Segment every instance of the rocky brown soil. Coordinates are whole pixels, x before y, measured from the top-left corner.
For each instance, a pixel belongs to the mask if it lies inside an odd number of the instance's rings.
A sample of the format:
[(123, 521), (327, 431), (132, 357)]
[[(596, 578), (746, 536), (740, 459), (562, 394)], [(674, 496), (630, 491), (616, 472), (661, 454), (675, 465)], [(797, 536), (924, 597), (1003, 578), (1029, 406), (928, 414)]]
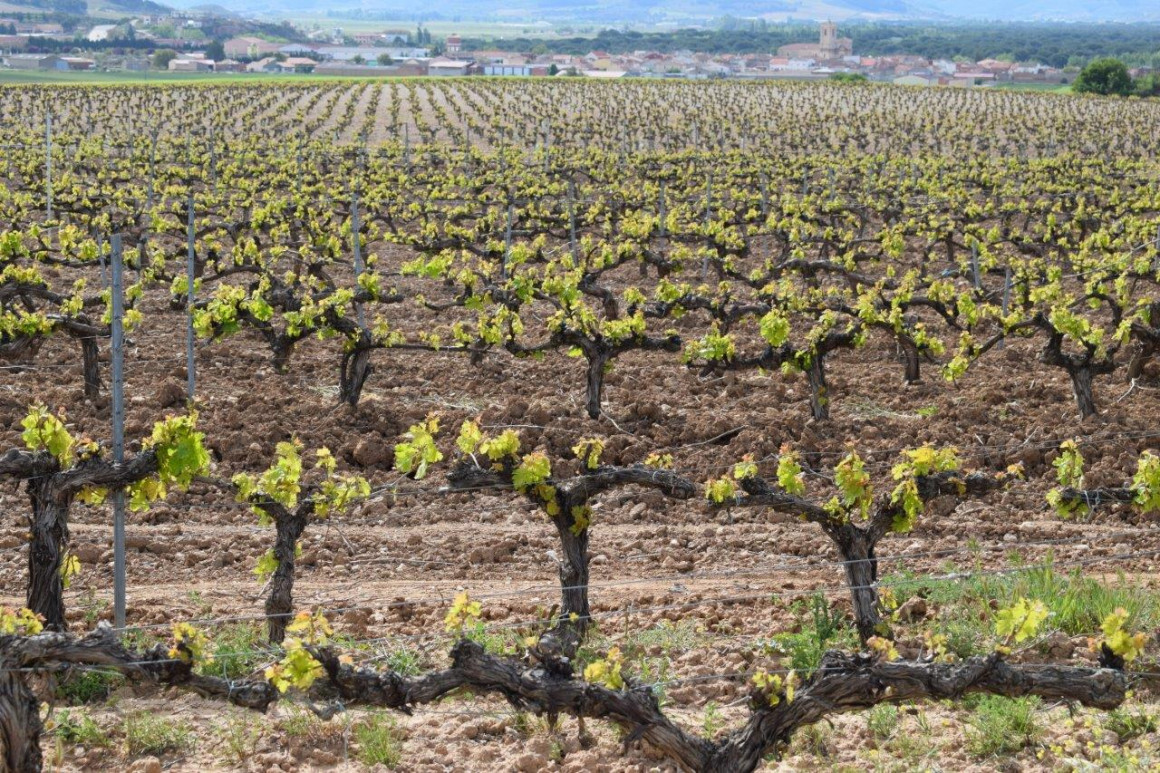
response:
[[(326, 609), (357, 655), (381, 663), (404, 651), (429, 668), (444, 663), (443, 615), (457, 591), (470, 590), (496, 634), (532, 629), (556, 602), (555, 535), (538, 513), (511, 492), (447, 493), (441, 466), (420, 483), (392, 472), (393, 447), (407, 427), (436, 411), (446, 429), (440, 443), (448, 455), (460, 421), (477, 417), (485, 429), (517, 428), (526, 447), (566, 460), (580, 437), (606, 437), (605, 462), (630, 465), (655, 452), (672, 454), (676, 468), (699, 482), (720, 474), (746, 454), (767, 462), (786, 443), (803, 452), (811, 468), (810, 488), (822, 491), (830, 467), (853, 443), (882, 487), (899, 450), (928, 442), (957, 445), (969, 467), (997, 470), (1022, 463), (1027, 480), (975, 502), (937, 502), (913, 533), (885, 541), (881, 558), (887, 570), (937, 574), (967, 570), (989, 572), (1046, 559), (1112, 580), (1122, 572), (1141, 585), (1154, 583), (1160, 538), (1153, 522), (1113, 507), (1084, 522), (1061, 522), (1046, 504), (1055, 450), (1064, 438), (1082, 437), (1090, 487), (1124, 484), (1141, 450), (1160, 448), (1160, 388), (1154, 368), (1133, 390), (1116, 377), (1097, 380), (1102, 415), (1080, 423), (1065, 374), (1036, 363), (1034, 344), (1020, 341), (981, 360), (957, 386), (949, 386), (930, 365), (921, 384), (904, 387), (893, 347), (878, 339), (829, 363), (833, 418), (822, 423), (809, 420), (806, 383), (801, 375), (747, 373), (705, 378), (666, 354), (625, 354), (607, 380), (606, 417), (594, 422), (584, 417), (581, 362), (556, 354), (537, 362), (495, 353), (476, 366), (454, 353), (376, 352), (371, 379), (357, 410), (336, 401), (338, 351), (329, 342), (303, 341), (286, 376), (274, 373), (261, 342), (245, 333), (225, 341), (197, 345), (198, 418), (215, 459), (214, 480), (268, 466), (276, 443), (296, 436), (309, 449), (324, 446), (377, 487), (399, 485), (306, 534), (295, 595), (297, 606)], [(760, 511), (712, 512), (701, 502), (674, 503), (648, 491), (605, 496), (594, 508), (592, 598), (603, 645), (653, 637), (644, 649), (662, 671), (640, 675), (645, 681), (697, 679), (667, 689), (668, 710), (694, 728), (718, 711), (723, 726), (737, 725), (745, 714), (737, 673), (780, 664), (759, 642), (801, 625), (790, 608), (819, 591), (840, 611), (849, 607), (835, 553), (818, 528)], [(203, 481), (129, 520), (129, 623), (162, 637), (173, 620), (202, 620), (211, 631), (261, 619), (262, 589), (251, 570), (274, 536), (218, 485)], [(587, 749), (572, 718), (555, 732), (496, 701), (462, 699), (399, 718), (403, 770), (673, 770), (636, 747), (624, 752), (611, 728), (589, 721), (593, 742)], [(302, 709), (282, 707), (260, 720), (189, 695), (122, 688), (89, 713), (108, 729), (136, 711), (159, 713), (190, 729), (195, 743), (163, 757), (165, 770), (363, 770), (352, 735), (362, 713), (293, 735), (284, 728)], [(904, 711), (897, 741), (923, 722), (934, 740), (922, 755), (871, 736), (865, 716), (841, 717), (796, 742), (774, 769), (939, 767), (950, 770), (996, 769), (965, 751), (963, 713), (939, 706)], [(170, 309), (163, 289), (153, 288), (142, 303), (146, 323), (132, 334), (127, 363), (127, 437), (142, 437), (163, 413), (180, 409), (184, 394), (184, 316)], [(84, 399), (77, 350), (60, 337), (48, 342), (30, 369), (0, 371), (0, 449), (19, 445), (20, 422), (31, 402), (66, 408), (74, 433), (108, 438), (109, 399)], [(111, 516), (108, 507), (76, 508), (72, 516), (72, 548), (84, 567), (66, 597), (75, 630), (111, 617)], [(26, 579), (26, 500), (17, 485), (0, 484), (0, 604), (21, 605)], [(62, 747), (60, 769), (157, 769), (118, 746), (104, 748)], [(431, 313), (409, 305), (391, 309), (397, 327), (421, 329)], [(1049, 656), (1082, 662), (1084, 642), (1054, 641)], [(1047, 766), (1027, 752), (1002, 762), (1005, 770)], [(1063, 731), (1063, 710), (1051, 709), (1049, 724), (1064, 743), (1083, 734)], [(557, 475), (578, 470), (575, 461), (555, 464)]]

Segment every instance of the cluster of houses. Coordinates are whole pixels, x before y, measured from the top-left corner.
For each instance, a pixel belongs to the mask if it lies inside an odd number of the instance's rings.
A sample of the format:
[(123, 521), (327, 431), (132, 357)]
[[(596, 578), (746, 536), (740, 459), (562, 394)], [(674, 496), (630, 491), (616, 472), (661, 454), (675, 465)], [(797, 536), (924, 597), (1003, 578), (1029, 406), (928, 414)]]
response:
[(861, 75), (871, 81), (920, 86), (946, 85), (955, 86), (986, 86), (1001, 82), (1028, 82), (1061, 83), (1070, 76), (1064, 71), (1036, 63), (1017, 63), (988, 59), (978, 62), (934, 60), (908, 55), (870, 57), (847, 55), (827, 59), (781, 51), (776, 54), (714, 55), (686, 51), (668, 54), (643, 51), (617, 57), (597, 51), (573, 60), (553, 58), (558, 67), (576, 69), (588, 74), (595, 74), (601, 71), (634, 77), (767, 79), (818, 80), (828, 79), (840, 74)]
[(836, 24), (822, 23), (818, 43), (785, 44), (774, 54), (712, 54), (683, 51), (668, 53), (643, 50), (617, 56), (597, 49), (583, 56), (560, 56), (524, 57), (515, 52), (477, 51), (472, 55), (485, 66), (501, 64), (523, 69), (511, 74), (532, 74), (531, 68), (548, 66), (554, 72), (576, 73), (600, 77), (716, 78), (822, 80), (841, 74), (861, 75), (869, 80), (907, 85), (985, 86), (1000, 82), (1030, 82), (1061, 83), (1069, 76), (1061, 70), (1036, 63), (1018, 63), (988, 59), (978, 62), (934, 60), (908, 55), (870, 57), (855, 55), (851, 39), (838, 36)]
[(444, 55), (432, 59), (427, 49), (406, 46), (407, 35), (400, 30), (369, 34), (357, 38), (358, 47), (313, 41), (303, 44), (277, 44), (255, 37), (241, 37), (225, 42), (226, 61), (214, 63), (190, 55), (170, 62), (170, 69), (389, 76), (522, 76), (581, 75), (594, 78), (632, 77), (705, 79), (709, 78), (822, 80), (842, 73), (863, 75), (869, 80), (907, 85), (986, 86), (1001, 82), (1065, 83), (1069, 75), (1061, 70), (1036, 63), (1019, 63), (989, 59), (977, 62), (934, 60), (908, 55), (869, 57), (854, 54), (851, 38), (839, 37), (836, 24), (822, 23), (818, 42), (789, 44), (770, 54), (711, 54), (688, 51), (673, 52), (641, 51), (615, 55), (597, 49), (584, 55), (538, 54), (499, 50), (464, 50), (461, 36), (451, 35), (444, 40)]
[[(908, 55), (869, 57), (855, 54), (851, 39), (839, 36), (835, 23), (821, 23), (818, 42), (788, 44), (771, 54), (711, 54), (688, 51), (671, 52), (643, 51), (615, 55), (597, 49), (580, 56), (496, 50), (465, 51), (460, 35), (447, 35), (441, 56), (432, 57), (429, 47), (410, 45), (411, 36), (404, 29), (346, 35), (339, 29), (313, 31), (304, 43), (276, 43), (257, 36), (239, 36), (223, 42), (225, 60), (213, 61), (202, 52), (188, 51), (188, 39), (175, 48), (183, 53), (167, 62), (170, 72), (312, 73), (345, 76), (523, 76), (581, 75), (594, 78), (634, 77), (703, 79), (707, 78), (824, 80), (842, 74), (862, 75), (869, 80), (916, 86), (986, 86), (1003, 82), (1066, 83), (1074, 74), (1036, 63), (1020, 63), (990, 59), (975, 62), (934, 60)], [(98, 62), (87, 57), (21, 53), (36, 36), (65, 37), (60, 24), (32, 24), (0, 19), (5, 29), (15, 28), (17, 35), (0, 35), (0, 50), (12, 52), (2, 59), (8, 68), (30, 70), (93, 70)], [(102, 58), (101, 69), (147, 70), (150, 62), (141, 54)], [(114, 25), (97, 25), (88, 32), (88, 40), (106, 40)], [(158, 48), (168, 42), (157, 40)]]
[(90, 71), (96, 68), (96, 61), (89, 58), (48, 54), (11, 54), (4, 57), (4, 62), (9, 69), (20, 70)]
[[(0, 28), (5, 29), (5, 34), (0, 34), (0, 51), (15, 53), (34, 48), (44, 41), (54, 41), (58, 43), (68, 43), (80, 39), (92, 43), (113, 42), (119, 33), (123, 33), (128, 25), (103, 23), (88, 28), (80, 27), (68, 32), (59, 22), (32, 22), (0, 17)], [(159, 47), (180, 47), (189, 45), (190, 39), (181, 37), (163, 38), (147, 30), (148, 25), (165, 22), (175, 30), (182, 28), (196, 29), (202, 25), (200, 14), (191, 11), (185, 12), (174, 11), (170, 16), (143, 16), (133, 19), (129, 26), (133, 27), (135, 39), (149, 42)]]
[(199, 52), (184, 53), (168, 63), (170, 71), (201, 72), (240, 72), (282, 74), (292, 73), (343, 76), (465, 76), (473, 75), (546, 76), (555, 72), (551, 62), (535, 63), (528, 57), (500, 52), (463, 52), (458, 36), (449, 36), (446, 41), (447, 56), (432, 57), (429, 48), (407, 45), (407, 36), (402, 33), (375, 33), (356, 37), (357, 46), (313, 42), (288, 44), (271, 42), (259, 37), (243, 36), (224, 41), (225, 61), (212, 61)]
[(223, 46), (227, 61), (216, 63), (215, 69), (267, 73), (372, 74), (401, 76), (406, 75), (427, 75), (427, 65), (433, 61), (427, 48), (407, 46), (407, 34), (400, 32), (362, 35), (357, 46), (313, 42), (285, 44), (271, 42), (258, 37), (244, 36), (226, 40)]
[(61, 24), (53, 22), (27, 22), (6, 18), (0, 18), (0, 26), (6, 34), (0, 34), (0, 50), (16, 53), (25, 50), (38, 38), (59, 39), (71, 39), (72, 36), (66, 34)]

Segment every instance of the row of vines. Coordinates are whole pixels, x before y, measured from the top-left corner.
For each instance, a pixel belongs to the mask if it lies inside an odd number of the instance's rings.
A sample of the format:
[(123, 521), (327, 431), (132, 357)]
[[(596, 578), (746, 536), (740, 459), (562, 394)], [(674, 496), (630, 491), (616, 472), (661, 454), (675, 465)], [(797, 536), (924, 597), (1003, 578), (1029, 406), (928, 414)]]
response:
[[(346, 705), (409, 709), (467, 689), (545, 714), (607, 719), (693, 770), (751, 770), (823, 716), (893, 702), (988, 692), (1118, 707), (1132, 684), (1127, 667), (1148, 645), (1126, 614), (1109, 614), (1095, 643), (1099, 667), (1023, 664), (1018, 656), (1039, 633), (1047, 611), (1033, 598), (998, 611), (991, 654), (956, 661), (936, 636), (901, 660), (879, 579), (879, 544), (886, 536), (919, 533), (930, 511), (1029, 489), (1057, 518), (1085, 519), (1109, 508), (1139, 521), (1160, 510), (1160, 435), (1147, 417), (1160, 357), (1160, 189), (1154, 157), (1160, 143), (1154, 106), (1090, 99), (818, 85), (548, 84), (473, 81), (216, 87), (10, 88), (0, 93), (6, 123), (0, 131), (0, 373), (26, 373), (46, 384), (77, 378), (77, 413), (21, 393), (19, 415), (6, 416), (0, 478), (22, 484), (28, 537), (25, 607), (0, 616), (0, 737), (9, 770), (39, 770), (41, 720), (28, 675), (72, 665), (99, 666), (261, 710), (291, 695), (327, 717)], [(773, 667), (750, 673), (747, 722), (707, 740), (675, 723), (648, 687), (625, 672), (616, 647), (594, 656), (583, 648), (597, 622), (589, 599), (601, 500), (615, 495), (705, 518), (747, 511), (798, 518), (802, 534), (824, 533), (841, 575), (862, 654), (828, 653), (811, 674)], [(416, 677), (357, 664), (341, 648), (325, 610), (298, 609), (293, 593), (304, 536), (375, 499), (490, 495), (509, 492), (552, 526), (560, 599), (526, 634), (519, 650), (496, 655), (466, 636), (481, 617), (481, 602), (461, 593), (445, 616), (454, 643), (449, 668)], [(271, 444), (263, 465), (237, 463), (215, 445), (214, 396), (203, 389), (168, 400), (186, 410), (159, 419), (118, 463), (94, 429), (107, 406), (106, 342), (112, 327), (111, 234), (120, 234), (128, 279), (122, 320), (132, 340), (177, 343), (190, 328), (201, 357), (231, 345), (267, 357), (270, 380), (289, 382), (306, 356), (321, 357), (331, 374), (323, 402), (351, 436), (369, 391), (390, 386), (412, 362), (460, 360), (484, 370), (537, 364), (575, 430), (550, 440), (533, 419), (492, 425), (476, 411), (429, 411), (402, 423), (377, 467), (291, 435)], [(71, 633), (64, 591), (86, 568), (69, 549), (73, 509), (101, 509), (112, 491), (124, 491), (137, 514), (197, 486), (221, 504), (248, 508), (274, 536), (256, 563), (272, 657), (264, 672), (239, 681), (213, 676), (213, 634), (191, 621), (173, 620), (169, 642), (141, 648), (107, 627)], [(971, 424), (897, 448), (843, 448), (850, 414), (833, 384), (884, 368), (901, 390), (971, 395), (976, 370), (998, 362), (1008, 383), (1032, 390), (1058, 375), (1068, 383), (1035, 464), (970, 446)], [(630, 430), (670, 423), (668, 403), (642, 410), (634, 384), (615, 378), (624, 363), (666, 385), (675, 372), (758, 402), (789, 402), (796, 413), (775, 447), (738, 448), (739, 429), (706, 440), (729, 451), (706, 466)], [(1111, 406), (1145, 416), (1117, 436), (1132, 458), (1123, 480), (1087, 485), (1083, 443)], [(417, 407), (375, 400), (370, 409), (414, 417)]]

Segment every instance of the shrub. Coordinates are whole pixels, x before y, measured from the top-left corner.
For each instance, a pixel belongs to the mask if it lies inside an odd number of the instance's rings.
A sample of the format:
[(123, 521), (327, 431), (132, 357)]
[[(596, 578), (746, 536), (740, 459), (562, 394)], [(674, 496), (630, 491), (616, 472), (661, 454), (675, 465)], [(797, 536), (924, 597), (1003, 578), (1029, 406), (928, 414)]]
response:
[(1084, 68), (1076, 79), (1072, 89), (1079, 93), (1091, 93), (1103, 95), (1113, 95), (1126, 96), (1132, 92), (1133, 83), (1126, 66), (1121, 61), (1110, 58), (1104, 58), (1093, 61)]

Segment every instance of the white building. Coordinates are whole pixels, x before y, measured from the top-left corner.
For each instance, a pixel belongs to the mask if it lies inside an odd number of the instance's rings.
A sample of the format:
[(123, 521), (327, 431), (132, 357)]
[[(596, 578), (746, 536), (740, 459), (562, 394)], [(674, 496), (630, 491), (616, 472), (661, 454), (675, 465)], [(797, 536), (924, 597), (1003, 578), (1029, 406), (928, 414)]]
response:
[(893, 85), (910, 86), (926, 86), (937, 85), (938, 81), (929, 79), (918, 75), (907, 75), (898, 77), (893, 80)]
[(117, 25), (111, 24), (95, 25), (87, 35), (87, 40), (91, 42), (103, 42), (108, 40), (110, 35), (116, 29)]
[(468, 71), (469, 63), (465, 61), (452, 60), (448, 59), (435, 59), (428, 63), (428, 74), (432, 76), (462, 76), (466, 75)]

